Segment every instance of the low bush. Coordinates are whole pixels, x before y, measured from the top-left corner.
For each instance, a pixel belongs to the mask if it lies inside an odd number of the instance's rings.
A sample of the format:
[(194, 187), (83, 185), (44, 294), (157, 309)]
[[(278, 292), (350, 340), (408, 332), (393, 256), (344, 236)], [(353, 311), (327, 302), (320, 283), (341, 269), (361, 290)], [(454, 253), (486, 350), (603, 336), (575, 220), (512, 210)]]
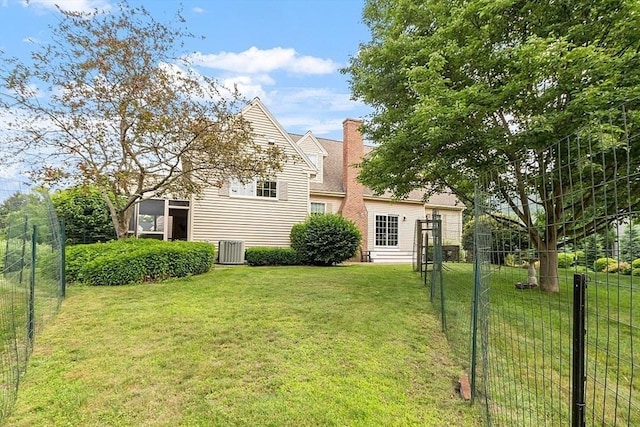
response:
[(341, 263), (353, 257), (360, 246), (362, 235), (354, 223), (337, 214), (317, 214), (309, 216), (305, 222), (293, 226), (290, 234), (291, 246), (296, 251), (303, 263), (307, 264), (328, 266)]
[(631, 266), (629, 263), (625, 262), (614, 262), (616, 263), (611, 263), (606, 266), (604, 270), (605, 272), (610, 273), (631, 274)]
[(617, 267), (618, 261), (612, 258), (602, 257), (604, 258), (599, 258), (594, 261), (593, 266), (593, 270), (597, 272), (602, 272), (606, 271), (609, 267), (611, 265), (616, 265)]
[(67, 246), (65, 250), (65, 268), (66, 278), (68, 282), (74, 282), (78, 280), (79, 273), (80, 269), (93, 259), (95, 259), (104, 249), (105, 244), (88, 244), (86, 245), (81, 245)]
[(80, 269), (78, 276), (79, 281), (88, 284), (97, 286), (130, 284), (143, 282), (145, 277), (146, 269), (144, 262), (144, 258), (140, 252), (136, 251), (122, 254), (110, 253), (106, 253), (87, 263)]
[(632, 267), (633, 269), (638, 268), (640, 268), (640, 259), (634, 259), (632, 262)]
[(632, 267), (630, 263), (626, 262), (621, 262), (619, 265), (619, 272), (624, 275), (631, 275), (632, 271)]
[(245, 259), (248, 265), (255, 266), (280, 265), (297, 265), (301, 264), (300, 258), (295, 250), (291, 248), (265, 247), (253, 247), (246, 250)]
[(584, 251), (582, 250), (578, 250), (575, 252), (575, 256), (576, 264), (580, 266), (586, 266), (586, 255)]
[(564, 252), (562, 253), (558, 253), (558, 267), (561, 268), (568, 268), (572, 266), (575, 262), (576, 260), (576, 255), (573, 253), (568, 253)]
[(213, 264), (215, 253), (214, 246), (203, 242), (167, 242), (150, 239), (127, 239), (106, 243), (99, 243), (68, 247), (66, 255), (66, 271), (69, 282), (77, 281), (92, 285), (119, 285), (161, 280), (170, 277), (180, 277), (203, 273), (209, 270)]

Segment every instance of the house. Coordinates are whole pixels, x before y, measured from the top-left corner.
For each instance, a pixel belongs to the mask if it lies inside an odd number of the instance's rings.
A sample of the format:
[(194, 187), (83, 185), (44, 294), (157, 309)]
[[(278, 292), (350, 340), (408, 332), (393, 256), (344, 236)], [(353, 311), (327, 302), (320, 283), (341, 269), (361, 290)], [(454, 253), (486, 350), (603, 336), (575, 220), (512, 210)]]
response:
[(373, 262), (397, 261), (411, 263), (416, 221), (437, 211), (443, 219), (443, 242), (459, 243), (462, 229), (462, 206), (451, 194), (437, 194), (425, 204), (422, 192), (412, 192), (406, 200), (392, 201), (390, 195), (376, 196), (356, 180), (358, 170), (355, 166), (373, 147), (365, 146), (358, 130), (361, 122), (353, 119), (344, 120), (344, 142), (315, 137), (310, 131), (303, 135), (289, 134), (257, 97), (241, 113), (252, 125), (258, 143), (276, 145), (283, 150), (289, 160), (283, 165), (283, 169), (272, 179), (244, 183), (231, 179), (218, 188), (207, 188), (201, 197), (190, 200), (146, 200), (138, 206), (131, 225), (132, 234), (148, 237), (216, 242), (229, 240), (243, 242), (244, 247), (261, 246), (288, 247), (290, 230), (294, 224), (302, 222), (310, 214), (327, 212), (338, 213), (353, 221), (363, 234), (362, 250), (370, 253)]
[(371, 260), (375, 262), (411, 262), (413, 254), (416, 220), (438, 212), (442, 219), (442, 238), (445, 243), (460, 244), (462, 229), (462, 213), (464, 206), (451, 194), (435, 194), (425, 204), (423, 191), (413, 191), (404, 200), (393, 200), (390, 194), (376, 196), (373, 191), (357, 181), (358, 170), (356, 166), (366, 154), (372, 151), (375, 147), (365, 145), (359, 130), (361, 120), (347, 119), (343, 122), (343, 142), (316, 137), (310, 132), (304, 135), (290, 135), (318, 168), (318, 174), (310, 180), (310, 213), (338, 213), (354, 222), (363, 234), (362, 250), (371, 254)]

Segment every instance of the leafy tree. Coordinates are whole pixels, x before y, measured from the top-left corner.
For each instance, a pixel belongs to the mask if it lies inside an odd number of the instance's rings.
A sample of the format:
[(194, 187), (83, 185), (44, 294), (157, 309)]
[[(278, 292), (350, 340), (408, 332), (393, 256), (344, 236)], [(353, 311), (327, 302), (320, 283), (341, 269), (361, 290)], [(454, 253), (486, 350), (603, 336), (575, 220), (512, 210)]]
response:
[(65, 220), (65, 230), (68, 244), (89, 243), (112, 240), (116, 238), (115, 230), (111, 221), (108, 207), (99, 189), (92, 187), (77, 187), (55, 192), (51, 198), (58, 217)]
[(603, 239), (602, 235), (593, 234), (580, 241), (579, 245), (584, 253), (584, 264), (591, 269), (596, 259), (603, 257), (605, 254), (603, 247)]
[(629, 224), (621, 228), (619, 239), (620, 259), (624, 261), (631, 262), (640, 257), (640, 225)]
[(9, 213), (19, 211), (27, 204), (27, 195), (20, 192), (16, 192), (9, 197), (0, 204), (0, 232), (3, 233), (5, 232), (8, 224)]
[(223, 180), (233, 176), (242, 180), (267, 176), (278, 170), (284, 160), (282, 151), (276, 146), (264, 147), (256, 142), (251, 127), (238, 111), (245, 104), (237, 91), (224, 88), (214, 80), (195, 72), (178, 50), (184, 39), (191, 36), (184, 28), (185, 22), (178, 12), (175, 25), (157, 22), (143, 7), (133, 8), (122, 2), (113, 13), (84, 13), (59, 10), (61, 18), (52, 31), (52, 42), (33, 52), (31, 62), (22, 62), (14, 58), (3, 58), (0, 70), (0, 112), (11, 117), (2, 142), (5, 159), (16, 158), (30, 165), (35, 176), (40, 180), (60, 182), (67, 186), (79, 183), (92, 185), (99, 189), (107, 205), (118, 237), (126, 237), (134, 205), (144, 198), (171, 196), (182, 197), (200, 193), (206, 186), (219, 185)]
[(8, 212), (2, 216), (2, 220), (4, 228), (4, 235), (7, 240), (12, 239), (19, 239), (30, 240), (32, 236), (34, 224), (37, 228), (37, 238), (38, 244), (52, 240), (52, 228), (57, 228), (57, 219), (47, 191), (41, 188), (39, 188), (26, 193), (16, 193), (6, 201), (2, 209), (9, 208)]
[(490, 256), (490, 262), (501, 265), (505, 263), (505, 257), (510, 254), (521, 255), (525, 253), (529, 248), (529, 242), (527, 233), (522, 230), (516, 218), (505, 216), (496, 216), (482, 215), (475, 219), (471, 219), (464, 224), (462, 235), (462, 244), (465, 251), (473, 252), (474, 248), (474, 237), (476, 230), (491, 237)]
[[(638, 209), (639, 199), (620, 196), (615, 207), (612, 185), (584, 186), (579, 176), (596, 176), (609, 183), (616, 175), (615, 158), (630, 158), (630, 170), (636, 170), (640, 161), (640, 145), (637, 140), (625, 141), (624, 137), (638, 132), (637, 101), (627, 104), (626, 123), (614, 113), (603, 127), (599, 122), (612, 107), (640, 95), (640, 3), (635, 0), (596, 0), (591, 2), (451, 0), (367, 0), (363, 17), (371, 32), (371, 40), (363, 45), (344, 71), (350, 74), (354, 97), (374, 107), (374, 112), (362, 128), (369, 139), (378, 143), (378, 148), (362, 165), (361, 180), (379, 193), (389, 189), (401, 198), (415, 188), (452, 189), (468, 206), (472, 204), (472, 182), (483, 177), (497, 200), (508, 204), (540, 255), (541, 289), (557, 293), (557, 244), (605, 230), (614, 216)], [(640, 195), (640, 182), (632, 181), (627, 194)], [(590, 144), (579, 145), (572, 139), (560, 140), (573, 134)], [(535, 224), (537, 212), (543, 212), (544, 220), (539, 229)], [(598, 159), (587, 156), (586, 145), (599, 154)], [(584, 159), (580, 167), (570, 164), (570, 159)], [(563, 221), (571, 213), (571, 221)]]

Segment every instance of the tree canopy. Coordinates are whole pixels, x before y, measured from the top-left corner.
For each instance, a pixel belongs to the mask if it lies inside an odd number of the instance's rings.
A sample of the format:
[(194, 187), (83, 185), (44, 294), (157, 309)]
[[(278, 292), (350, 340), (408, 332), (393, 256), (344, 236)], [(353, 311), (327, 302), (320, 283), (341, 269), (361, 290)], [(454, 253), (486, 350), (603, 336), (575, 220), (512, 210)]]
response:
[(200, 193), (205, 186), (218, 185), (230, 176), (244, 180), (259, 176), (268, 176), (281, 167), (284, 154), (276, 147), (263, 147), (255, 142), (251, 126), (238, 113), (246, 103), (234, 88), (225, 88), (213, 79), (196, 72), (188, 65), (186, 52), (180, 52), (184, 40), (191, 36), (181, 15), (177, 14), (173, 23), (157, 22), (144, 8), (121, 3), (115, 11), (84, 13), (59, 10), (61, 16), (58, 24), (51, 29), (51, 41), (32, 53), (30, 62), (2, 56), (0, 72), (0, 111), (7, 119), (7, 127), (0, 135), (6, 160), (19, 159), (37, 180), (62, 183), (62, 185), (89, 184), (100, 189), (119, 237), (126, 236), (133, 206), (144, 198), (169, 196), (182, 197)]
[[(434, 191), (450, 188), (467, 204), (472, 203), (473, 181), (490, 175), (498, 197), (511, 207), (541, 255), (541, 267), (542, 289), (557, 291), (555, 250), (561, 237), (570, 235), (573, 231), (560, 226), (569, 199), (562, 197), (567, 190), (557, 177), (550, 179), (544, 174), (567, 161), (560, 156), (580, 149), (569, 143), (559, 149), (553, 146), (563, 138), (584, 131), (611, 109), (640, 95), (640, 3), (634, 0), (567, 1), (485, 0), (367, 0), (363, 19), (371, 31), (371, 40), (362, 46), (345, 71), (351, 75), (353, 96), (374, 107), (374, 112), (364, 125), (365, 135), (380, 146), (362, 163), (361, 181), (380, 193), (390, 188), (400, 198), (415, 188), (429, 188)], [(596, 222), (584, 212), (573, 230), (598, 232), (606, 227), (606, 221)], [(640, 148), (637, 142), (629, 148), (631, 161), (638, 163)], [(535, 227), (538, 212), (544, 212), (545, 227)], [(632, 209), (638, 206), (637, 201), (626, 203)], [(621, 132), (611, 129), (612, 140)], [(593, 197), (592, 193), (584, 189), (582, 196)], [(607, 140), (601, 138), (599, 143), (604, 150)], [(574, 206), (580, 196), (571, 196)]]

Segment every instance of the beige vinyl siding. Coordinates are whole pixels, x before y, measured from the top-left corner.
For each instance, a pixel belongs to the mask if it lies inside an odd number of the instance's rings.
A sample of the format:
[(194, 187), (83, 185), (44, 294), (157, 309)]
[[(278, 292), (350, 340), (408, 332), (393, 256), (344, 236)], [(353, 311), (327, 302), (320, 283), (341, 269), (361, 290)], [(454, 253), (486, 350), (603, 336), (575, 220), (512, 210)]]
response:
[[(289, 246), (289, 235), (292, 226), (306, 218), (309, 204), (309, 190), (308, 175), (303, 162), (291, 160), (284, 164), (283, 171), (276, 175), (279, 193), (286, 185), (286, 197), (281, 193), (277, 199), (236, 197), (228, 196), (228, 192), (220, 191), (216, 188), (208, 189), (200, 199), (194, 199), (192, 206), (192, 223), (191, 240), (198, 241), (243, 240), (246, 247), (257, 246)], [(289, 158), (300, 157), (279, 129), (259, 108), (253, 107), (245, 113), (245, 117), (250, 120), (258, 142), (266, 144), (269, 139), (273, 139), (278, 146), (284, 149)]]
[[(409, 252), (413, 250), (413, 243), (416, 219), (425, 219), (425, 213), (424, 206), (418, 203), (392, 202), (365, 200), (365, 204), (368, 212), (368, 249), (371, 251), (394, 251)], [(398, 247), (375, 246), (375, 215), (398, 215)]]
[(318, 149), (317, 145), (308, 137), (303, 137), (302, 141), (298, 144), (301, 150), (306, 154), (315, 154), (317, 157), (317, 164), (318, 172), (315, 177), (311, 178), (311, 182), (319, 183), (323, 183), (323, 156), (322, 152)]
[(325, 213), (337, 213), (341, 205), (342, 201), (342, 197), (334, 197), (324, 196), (310, 195), (310, 202), (317, 203), (325, 203)]
[[(462, 232), (462, 224), (463, 220), (462, 215), (462, 210), (458, 209), (448, 209), (445, 207), (438, 207), (437, 210), (441, 216), (442, 224), (442, 238), (444, 244), (460, 244)], [(430, 208), (427, 208), (425, 213), (431, 217), (434, 209)]]
[(298, 144), (302, 151), (306, 153), (316, 154), (320, 154), (320, 152), (318, 148), (311, 138), (304, 136), (301, 139)]

